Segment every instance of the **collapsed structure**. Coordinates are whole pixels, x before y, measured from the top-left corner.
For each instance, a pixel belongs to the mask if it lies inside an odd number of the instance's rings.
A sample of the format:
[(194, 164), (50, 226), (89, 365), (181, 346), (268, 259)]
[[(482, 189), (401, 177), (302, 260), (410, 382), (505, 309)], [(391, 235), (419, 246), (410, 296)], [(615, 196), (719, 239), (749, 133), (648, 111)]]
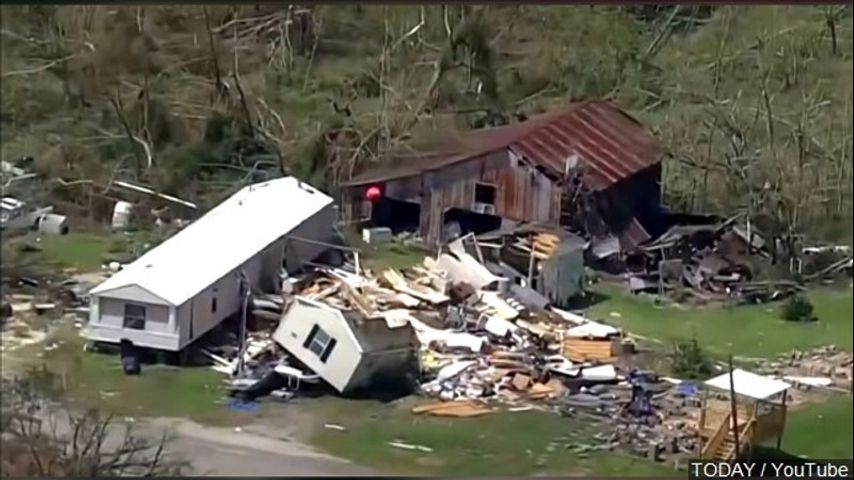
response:
[[(412, 414), (448, 417), (474, 417), (498, 411), (543, 410), (566, 416), (583, 416), (608, 428), (596, 436), (597, 443), (567, 446), (574, 452), (621, 449), (656, 460), (698, 458), (731, 460), (750, 447), (780, 438), (785, 427), (786, 402), (804, 395), (794, 385), (850, 388), (851, 355), (834, 352), (810, 356), (810, 362), (795, 355), (768, 365), (762, 375), (734, 369), (732, 390), (728, 373), (702, 383), (662, 377), (639, 368), (635, 355), (641, 347), (630, 335), (616, 327), (556, 307), (547, 299), (535, 298), (480, 263), (475, 243), (460, 239), (405, 271), (389, 268), (376, 272), (359, 268), (357, 259), (338, 268), (319, 265), (289, 279), (281, 297), (256, 300), (256, 314), (269, 311), (278, 324), (250, 334), (249, 348), (229, 358), (216, 358), (216, 369), (230, 375), (228, 382), (235, 393), (253, 399), (266, 395), (284, 400), (300, 394), (300, 385), (326, 383), (343, 395), (384, 389), (391, 383), (414, 379), (419, 394), (433, 399), (411, 407)], [(730, 428), (729, 398), (737, 398), (737, 430)], [(829, 377), (803, 376), (818, 373)]]
[[(269, 394), (285, 400), (298, 393), (301, 384), (327, 384), (344, 396), (398, 382), (411, 384), (437, 401), (415, 407), (412, 413), (458, 417), (484, 415), (503, 404), (513, 408), (548, 408), (566, 415), (589, 414), (615, 426), (599, 448), (627, 447), (658, 460), (663, 455), (690, 455), (730, 461), (748, 446), (782, 435), (789, 383), (736, 370), (732, 394), (753, 399), (734, 416), (746, 420), (729, 439), (727, 414), (697, 400), (698, 385), (637, 370), (632, 356), (638, 345), (617, 328), (568, 311), (566, 305), (584, 294), (585, 266), (617, 270), (634, 292), (671, 290), (686, 284), (707, 297), (740, 294), (761, 300), (779, 298), (780, 284), (765, 288), (756, 282), (752, 256), (768, 257), (767, 243), (747, 221), (693, 218), (684, 224), (659, 204), (661, 168), (654, 139), (634, 119), (607, 102), (590, 101), (518, 124), (474, 133), (468, 142), (399, 167), (366, 172), (341, 186), (344, 221), (354, 223), (364, 220), (396, 230), (417, 229), (428, 247), (439, 252), (410, 269), (374, 272), (361, 268), (358, 258), (343, 267), (311, 261), (331, 246), (335, 211), (330, 197), (290, 177), (247, 187), (92, 291), (91, 317), (85, 335), (98, 342), (130, 341), (139, 346), (180, 351), (239, 310), (270, 323), (248, 335), (244, 321), (236, 348), (203, 351), (227, 376), (231, 389), (252, 399)], [(773, 385), (773, 393), (752, 395), (746, 383)], [(826, 270), (851, 267), (850, 254)], [(722, 385), (721, 376), (705, 385), (713, 389)]]
[[(394, 165), (369, 169), (340, 184), (342, 218), (347, 224), (387, 227), (393, 232), (415, 231), (431, 251), (466, 233), (476, 233), (480, 240), (494, 240), (509, 236), (525, 237), (525, 229), (553, 234), (574, 233), (587, 242), (560, 242), (565, 255), (554, 255), (548, 263), (565, 267), (561, 271), (571, 272), (571, 250), (583, 252), (587, 266), (624, 277), (633, 292), (656, 292), (660, 294), (685, 286), (700, 299), (726, 299), (735, 295), (751, 301), (775, 299), (801, 290), (792, 282), (765, 282), (781, 260), (794, 262), (788, 270), (805, 278), (851, 268), (850, 250), (824, 270), (806, 271), (802, 264), (808, 262), (801, 251), (791, 248), (778, 259), (780, 238), (763, 236), (743, 213), (725, 220), (713, 216), (670, 213), (661, 203), (661, 172), (660, 149), (654, 137), (634, 118), (610, 102), (589, 100), (515, 124), (468, 132), (460, 139), (447, 139), (445, 148), (425, 154), (401, 159)], [(563, 304), (574, 296), (571, 291), (556, 292), (566, 283), (554, 281), (563, 277), (554, 270), (515, 265), (508, 275), (527, 278), (527, 285)]]
[(307, 367), (318, 374), (340, 393), (350, 394), (389, 381), (401, 380), (406, 374), (417, 370), (417, 341), (411, 328), (392, 328), (384, 322), (369, 321), (359, 316), (358, 312), (345, 311), (305, 297), (298, 297), (287, 307), (272, 338)]
[(398, 166), (369, 170), (342, 184), (341, 204), (344, 221), (351, 223), (364, 222), (399, 229), (416, 228), (428, 247), (435, 248), (456, 231), (480, 233), (521, 222), (537, 223), (550, 226), (573, 225), (600, 239), (614, 236), (625, 250), (657, 236), (668, 227), (668, 219), (659, 202), (661, 169), (656, 141), (636, 119), (614, 105), (603, 101), (590, 100), (513, 125), (476, 131), (458, 143), (444, 150), (401, 160)]
[[(271, 383), (264, 380), (271, 370), (288, 377), (308, 378), (317, 375), (340, 393), (349, 395), (360, 390), (385, 388), (391, 383), (418, 381), (423, 392), (446, 399), (504, 397), (529, 388), (540, 389), (541, 399), (558, 392), (559, 381), (546, 388), (550, 374), (586, 381), (614, 381), (618, 377), (611, 363), (620, 356), (620, 330), (550, 306), (550, 301), (525, 288), (518, 288), (482, 265), (458, 239), (436, 258), (426, 256), (423, 263), (402, 272), (391, 268), (376, 273), (347, 264), (344, 268), (317, 266), (289, 279), (281, 299), (257, 299), (255, 309), (280, 312), (278, 324), (253, 334), (249, 350), (237, 351), (231, 361), (208, 354), (235, 379), (232, 385), (239, 390), (252, 386), (238, 370), (250, 371), (258, 383)], [(477, 370), (486, 376), (460, 383), (463, 374), (472, 375)], [(294, 370), (283, 374), (282, 364)]]

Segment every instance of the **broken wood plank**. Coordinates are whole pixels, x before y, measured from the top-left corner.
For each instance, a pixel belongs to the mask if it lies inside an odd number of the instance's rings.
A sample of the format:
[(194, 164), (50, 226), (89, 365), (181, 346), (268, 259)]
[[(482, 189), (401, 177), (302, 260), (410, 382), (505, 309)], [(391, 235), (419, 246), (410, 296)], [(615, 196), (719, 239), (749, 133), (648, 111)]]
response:
[(363, 294), (356, 288), (343, 282), (342, 287), (342, 292), (349, 303), (354, 307), (367, 319), (374, 318), (378, 318), (380, 315), (375, 304), (369, 296)]
[(543, 253), (535, 251), (530, 247), (524, 244), (518, 242), (512, 245), (512, 246), (522, 251), (525, 255), (529, 255), (533, 252), (534, 258), (538, 260), (545, 260), (549, 258), (549, 256)]
[(460, 417), (469, 417), (482, 415), (491, 412), (493, 409), (488, 408), (477, 402), (469, 400), (457, 400), (459, 401), (440, 402), (417, 406), (412, 409), (412, 412), (418, 414), (420, 413), (437, 416)]
[(394, 290), (428, 302), (434, 304), (439, 304), (447, 302), (450, 298), (443, 294), (427, 287), (415, 285), (414, 286), (407, 282), (399, 272), (393, 269), (386, 269), (380, 277), (387, 282)]
[(436, 410), (429, 412), (429, 415), (437, 416), (456, 417), (471, 417), (484, 415), (492, 412), (492, 410), (488, 408), (479, 406), (466, 406), (466, 407), (447, 410)]
[(527, 363), (510, 359), (502, 359), (499, 358), (495, 359), (491, 359), (490, 362), (491, 365), (496, 367), (510, 370), (521, 371), (530, 371), (534, 368)]
[(478, 405), (474, 401), (468, 400), (457, 400), (455, 401), (442, 401), (419, 405), (412, 408), (412, 413), (424, 413), (436, 410), (459, 408), (470, 406), (474, 406)]
[(581, 338), (568, 338), (563, 341), (562, 348), (562, 354), (571, 361), (576, 362), (596, 361), (605, 362), (613, 361), (615, 358), (614, 353), (615, 349), (613, 341), (609, 339), (597, 340), (589, 340)]
[(545, 243), (550, 243), (555, 244), (560, 242), (560, 238), (556, 235), (548, 233), (539, 233), (535, 236), (535, 240)]
[(495, 315), (505, 320), (511, 320), (515, 319), (519, 316), (519, 312), (509, 304), (495, 292), (481, 292), (480, 301), (484, 303), (490, 309), (495, 312)]
[(517, 390), (522, 391), (526, 391), (530, 389), (532, 381), (530, 377), (523, 374), (518, 373), (514, 375), (511, 381), (511, 385)]

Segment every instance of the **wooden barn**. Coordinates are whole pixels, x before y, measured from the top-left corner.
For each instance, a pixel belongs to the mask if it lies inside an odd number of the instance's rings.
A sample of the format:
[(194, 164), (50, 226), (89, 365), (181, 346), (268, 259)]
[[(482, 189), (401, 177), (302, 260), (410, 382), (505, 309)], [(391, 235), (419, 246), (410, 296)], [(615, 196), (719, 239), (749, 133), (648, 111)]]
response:
[(533, 223), (552, 226), (573, 225), (594, 237), (618, 239), (621, 250), (628, 250), (667, 229), (667, 217), (660, 205), (660, 160), (656, 141), (636, 119), (612, 104), (599, 100), (590, 100), (506, 126), (473, 131), (460, 140), (448, 140), (448, 145), (430, 153), (402, 159), (395, 164), (363, 172), (340, 186), (343, 219), (350, 224), (391, 227), (393, 231), (416, 230), (430, 247), (436, 247), (455, 234), (470, 232), (480, 233), (521, 223)]

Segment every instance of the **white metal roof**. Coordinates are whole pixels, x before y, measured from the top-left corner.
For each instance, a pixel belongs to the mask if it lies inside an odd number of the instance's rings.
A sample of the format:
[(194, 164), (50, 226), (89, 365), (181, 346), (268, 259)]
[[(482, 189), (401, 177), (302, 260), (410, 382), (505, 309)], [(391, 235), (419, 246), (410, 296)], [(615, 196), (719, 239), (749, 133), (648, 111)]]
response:
[[(733, 370), (733, 378), (734, 390), (736, 394), (760, 400), (766, 399), (776, 394), (791, 388), (791, 385), (785, 382), (756, 374), (737, 368)], [(729, 372), (706, 381), (705, 385), (723, 390), (730, 390)]]
[(130, 285), (138, 285), (175, 306), (180, 305), (240, 265), (331, 203), (333, 199), (318, 190), (292, 177), (284, 177), (245, 187), (167, 240), (146, 253), (92, 290), (91, 294), (96, 295)]

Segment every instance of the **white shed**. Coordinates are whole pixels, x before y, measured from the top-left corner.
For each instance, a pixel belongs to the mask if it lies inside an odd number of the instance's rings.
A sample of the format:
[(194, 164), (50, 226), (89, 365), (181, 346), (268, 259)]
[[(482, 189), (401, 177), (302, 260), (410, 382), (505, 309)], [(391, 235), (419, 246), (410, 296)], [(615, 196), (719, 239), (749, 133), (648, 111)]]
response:
[(304, 242), (287, 242), (287, 235), (329, 243), (334, 237), (335, 212), (331, 197), (292, 177), (284, 177), (245, 187), (173, 236), (136, 260), (90, 291), (91, 301), (90, 319), (83, 334), (91, 341), (117, 343), (126, 339), (139, 346), (178, 352), (240, 309), (245, 278), (251, 289), (274, 289), (283, 264), (290, 266), (293, 260), (311, 260), (323, 252), (323, 247)]
[(340, 393), (351, 393), (374, 384), (404, 379), (406, 375), (417, 369), (418, 340), (412, 327), (408, 324), (392, 328), (382, 319), (363, 319), (357, 314), (301, 297), (296, 297), (287, 308), (272, 338), (292, 355), (320, 376)]

